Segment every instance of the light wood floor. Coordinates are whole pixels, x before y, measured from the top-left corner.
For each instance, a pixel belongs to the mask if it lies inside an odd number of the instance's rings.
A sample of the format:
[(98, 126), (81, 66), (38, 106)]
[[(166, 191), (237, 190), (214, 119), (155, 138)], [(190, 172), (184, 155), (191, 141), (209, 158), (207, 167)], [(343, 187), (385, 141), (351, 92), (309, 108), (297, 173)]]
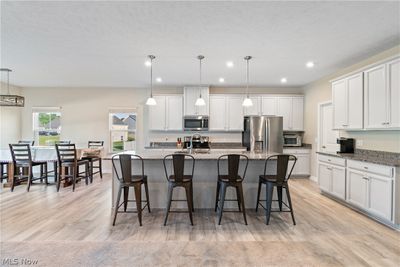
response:
[(138, 226), (136, 214), (119, 214), (116, 227), (111, 227), (111, 177), (107, 175), (102, 181), (97, 176), (92, 186), (79, 185), (74, 193), (68, 188), (64, 188), (57, 194), (55, 186), (32, 185), (30, 193), (25, 192), (25, 186), (18, 186), (12, 194), (7, 188), (0, 194), (1, 206), (1, 241), (0, 256), (2, 265), (5, 258), (23, 258), (38, 260), (38, 266), (288, 266), (400, 266), (400, 234), (366, 217), (319, 194), (317, 186), (308, 180), (292, 180), (290, 185), (297, 225), (292, 225), (289, 213), (273, 214), (270, 225), (266, 227), (263, 210), (258, 215), (252, 210), (248, 211), (248, 226), (244, 226), (242, 216), (238, 213), (225, 213), (222, 221), (222, 225), (218, 227), (215, 213), (211, 210), (197, 210), (194, 215), (195, 226), (189, 226), (188, 214), (170, 214), (168, 226), (162, 227), (164, 215), (163, 210), (155, 210), (150, 214), (144, 212), (143, 227)]

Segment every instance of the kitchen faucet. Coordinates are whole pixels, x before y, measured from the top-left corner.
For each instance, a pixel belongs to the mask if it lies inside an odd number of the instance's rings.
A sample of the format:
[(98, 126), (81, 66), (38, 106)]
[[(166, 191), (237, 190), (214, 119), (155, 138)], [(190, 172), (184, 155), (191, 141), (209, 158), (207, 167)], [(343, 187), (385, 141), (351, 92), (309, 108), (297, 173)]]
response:
[(190, 144), (188, 148), (189, 153), (191, 154), (192, 153), (193, 145), (193, 139), (195, 136), (201, 138), (201, 137), (200, 133), (195, 133), (191, 136), (190, 140)]

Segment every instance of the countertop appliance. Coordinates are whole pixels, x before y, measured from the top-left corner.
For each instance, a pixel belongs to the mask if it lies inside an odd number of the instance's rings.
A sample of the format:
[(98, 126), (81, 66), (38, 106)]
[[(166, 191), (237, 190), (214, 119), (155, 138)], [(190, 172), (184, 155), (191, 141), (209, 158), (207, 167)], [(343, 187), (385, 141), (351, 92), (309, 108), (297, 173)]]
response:
[(183, 119), (184, 131), (208, 131), (209, 127), (209, 117), (207, 116), (184, 116)]
[(339, 153), (354, 153), (355, 141), (353, 138), (341, 138), (337, 139), (337, 144), (341, 145), (340, 146), (340, 150), (336, 152)]
[(299, 134), (284, 134), (283, 137), (283, 146), (288, 147), (301, 147), (302, 145), (302, 136)]
[(247, 148), (248, 151), (252, 151), (260, 153), (265, 152), (272, 152), (283, 153), (283, 117), (277, 116), (244, 116), (244, 130), (242, 133), (242, 145)]
[(207, 136), (202, 136), (199, 134), (195, 134), (191, 136), (185, 136), (184, 139), (183, 148), (185, 149), (190, 148), (198, 150), (201, 149), (209, 150), (210, 148), (210, 144), (209, 137)]

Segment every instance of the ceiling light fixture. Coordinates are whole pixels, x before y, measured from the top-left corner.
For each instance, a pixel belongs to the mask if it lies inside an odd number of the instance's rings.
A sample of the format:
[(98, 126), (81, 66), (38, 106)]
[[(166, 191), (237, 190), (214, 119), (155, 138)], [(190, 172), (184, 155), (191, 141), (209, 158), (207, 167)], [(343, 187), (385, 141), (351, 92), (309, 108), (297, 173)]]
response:
[(252, 100), (249, 97), (249, 60), (253, 57), (249, 56), (247, 56), (244, 58), (246, 61), (246, 97), (243, 102), (242, 105), (242, 106), (247, 107), (253, 106)]
[(281, 77), (281, 81), (280, 79), (281, 83), (287, 83), (287, 78), (283, 77), (282, 79)]
[(157, 77), (156, 80), (159, 84), (160, 83), (162, 82), (162, 78), (161, 77)]
[(204, 58), (204, 56), (200, 55), (196, 58), (199, 59), (199, 84), (200, 90), (199, 98), (196, 100), (195, 105), (196, 106), (204, 106), (206, 105), (205, 101), (202, 97), (201, 93), (202, 79), (202, 61)]
[(228, 68), (233, 68), (234, 67), (234, 63), (232, 61), (228, 61), (227, 60), (226, 65)]
[(146, 104), (147, 105), (152, 106), (157, 105), (156, 101), (153, 97), (152, 91), (153, 87), (153, 81), (152, 83), (153, 73), (153, 66), (152, 62), (155, 58), (155, 56), (153, 55), (149, 55), (150, 63), (150, 97), (147, 99)]
[(7, 74), (7, 94), (3, 95), (0, 95), (0, 106), (19, 107), (24, 107), (24, 97), (22, 96), (16, 95), (12, 95), (10, 94), (9, 81), (9, 73), (13, 71), (10, 69), (5, 68), (1, 68), (0, 71), (2, 72), (6, 72)]
[(225, 81), (226, 80), (222, 77), (218, 79), (220, 80), (219, 81), (220, 83), (224, 83)]
[(306, 67), (309, 68), (313, 68), (315, 65), (313, 61), (309, 61), (306, 63)]

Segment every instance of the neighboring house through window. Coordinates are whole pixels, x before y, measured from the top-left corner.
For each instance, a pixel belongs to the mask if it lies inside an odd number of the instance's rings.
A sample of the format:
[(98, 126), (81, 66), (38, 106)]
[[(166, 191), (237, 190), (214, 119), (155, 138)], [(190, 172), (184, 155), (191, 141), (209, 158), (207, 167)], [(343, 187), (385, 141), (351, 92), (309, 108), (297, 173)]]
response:
[(33, 109), (32, 113), (33, 117), (33, 128), (35, 144), (42, 146), (50, 146), (55, 144), (55, 142), (60, 140), (61, 128), (61, 108), (57, 107), (37, 107)]
[(110, 137), (110, 152), (118, 152), (136, 149), (136, 111), (133, 109), (111, 109), (109, 113)]

